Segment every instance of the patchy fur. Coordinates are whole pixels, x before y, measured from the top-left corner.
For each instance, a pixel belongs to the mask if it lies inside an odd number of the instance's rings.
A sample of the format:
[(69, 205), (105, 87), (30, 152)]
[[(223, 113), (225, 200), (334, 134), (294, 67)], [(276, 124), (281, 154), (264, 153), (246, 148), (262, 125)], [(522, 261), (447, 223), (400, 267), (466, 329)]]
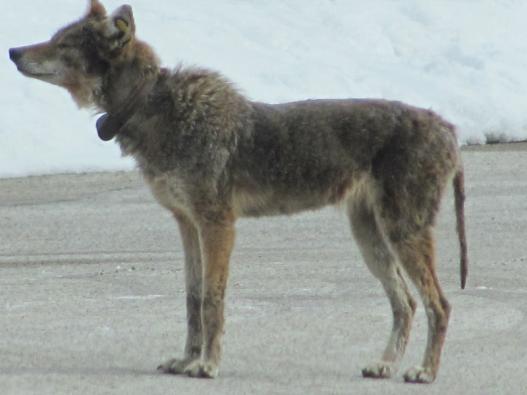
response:
[(453, 175), (461, 253), (462, 286), (466, 276), (466, 245), (463, 217), (463, 175), (454, 127), (433, 112), (393, 101), (377, 100), (315, 100), (273, 105), (248, 101), (220, 74), (204, 69), (179, 67), (173, 70), (163, 69), (151, 48), (135, 37), (135, 24), (131, 8), (123, 5), (109, 16), (97, 0), (92, 0), (87, 14), (78, 21), (60, 30), (49, 42), (10, 50), (10, 57), (24, 75), (65, 87), (81, 106), (92, 106), (107, 113), (100, 125), (118, 128), (103, 135), (116, 138), (124, 154), (134, 156), (159, 203), (172, 212), (179, 225), (185, 251), (188, 333), (184, 358), (170, 360), (160, 366), (162, 372), (183, 373), (197, 377), (216, 377), (219, 367), (224, 320), (224, 300), (230, 256), (234, 242), (234, 225), (237, 217), (287, 214), (345, 203), (355, 239), (372, 274), (380, 280), (392, 306), (394, 323), (389, 341), (380, 361), (366, 367), (362, 372), (365, 377), (389, 377), (395, 373), (405, 350), (416, 305), (401, 274), (405, 271), (418, 289), (428, 314), (429, 332), (423, 364), (407, 372), (404, 379), (411, 382), (431, 382), (436, 378), (451, 307), (443, 295), (436, 276), (433, 230), (443, 191)]

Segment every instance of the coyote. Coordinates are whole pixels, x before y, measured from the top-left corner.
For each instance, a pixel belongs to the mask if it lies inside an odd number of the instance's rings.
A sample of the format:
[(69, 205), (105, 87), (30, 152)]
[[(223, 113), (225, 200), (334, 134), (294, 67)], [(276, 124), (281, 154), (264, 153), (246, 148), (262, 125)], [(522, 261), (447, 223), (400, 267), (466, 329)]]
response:
[(104, 140), (116, 139), (124, 154), (134, 157), (155, 197), (161, 205), (172, 212), (179, 226), (185, 255), (187, 338), (182, 359), (171, 359), (159, 366), (161, 372), (211, 378), (218, 375), (224, 320), (224, 301), (229, 262), (235, 236), (235, 222), (239, 217), (290, 214), (341, 203), (349, 217), (353, 235), (372, 274), (380, 280), (393, 310), (393, 329), (382, 358), (361, 370), (364, 377), (386, 378), (395, 374), (406, 347), (416, 306), (404, 279), (403, 272), (413, 281), (422, 298), (428, 319), (428, 340), (422, 365), (409, 370), (403, 377), (409, 382), (430, 383), (436, 378), (451, 307), (443, 294), (436, 275), (433, 229), (442, 194), (449, 181), (453, 179), (457, 225), (461, 254), (461, 287), (466, 286), (467, 260), (464, 221), (464, 181), (455, 128), (433, 112), (393, 101), (360, 99), (336, 100), (312, 100), (273, 105), (246, 100), (222, 75), (205, 69), (180, 67), (170, 70), (162, 67), (153, 50), (135, 35), (136, 28), (131, 7), (125, 4), (109, 15), (99, 0), (91, 0), (86, 14), (79, 20), (59, 30), (48, 42), (9, 50), (10, 57), (22, 74), (66, 88), (80, 107), (92, 107), (105, 114), (96, 122), (99, 135)]

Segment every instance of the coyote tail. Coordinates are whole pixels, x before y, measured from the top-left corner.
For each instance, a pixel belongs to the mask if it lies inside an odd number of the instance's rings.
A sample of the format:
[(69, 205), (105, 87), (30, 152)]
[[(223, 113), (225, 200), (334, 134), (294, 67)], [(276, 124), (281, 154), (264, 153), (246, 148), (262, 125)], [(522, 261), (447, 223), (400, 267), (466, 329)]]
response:
[(455, 207), (457, 230), (460, 248), (460, 266), (461, 288), (465, 288), (468, 269), (467, 247), (465, 227), (464, 204), (465, 199), (464, 182), (464, 173), (461, 166), (457, 171), (453, 180), (453, 184), (455, 201)]

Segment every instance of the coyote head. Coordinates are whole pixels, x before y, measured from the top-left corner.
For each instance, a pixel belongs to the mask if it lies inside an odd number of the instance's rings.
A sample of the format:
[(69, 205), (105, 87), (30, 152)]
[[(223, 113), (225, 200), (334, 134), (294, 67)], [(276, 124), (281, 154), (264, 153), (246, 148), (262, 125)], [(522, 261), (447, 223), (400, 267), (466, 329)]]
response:
[(59, 30), (49, 41), (33, 45), (9, 49), (10, 58), (16, 65), (19, 71), (26, 76), (37, 79), (66, 88), (80, 106), (97, 104), (97, 97), (106, 78), (111, 70), (129, 62), (136, 54), (138, 47), (135, 36), (135, 24), (131, 7), (125, 4), (108, 15), (102, 4), (97, 0), (91, 0), (88, 11), (81, 19)]

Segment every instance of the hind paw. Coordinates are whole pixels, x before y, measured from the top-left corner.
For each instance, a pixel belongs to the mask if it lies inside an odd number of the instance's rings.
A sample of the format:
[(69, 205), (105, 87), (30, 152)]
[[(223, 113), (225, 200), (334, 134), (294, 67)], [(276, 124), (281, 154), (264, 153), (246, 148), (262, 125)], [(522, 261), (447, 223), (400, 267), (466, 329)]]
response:
[(393, 363), (381, 361), (381, 362), (374, 363), (362, 369), (362, 373), (363, 377), (368, 378), (388, 378), (392, 377), (395, 373), (397, 369)]
[(430, 369), (418, 366), (410, 369), (404, 374), (404, 380), (409, 383), (431, 383), (435, 380), (435, 376)]

